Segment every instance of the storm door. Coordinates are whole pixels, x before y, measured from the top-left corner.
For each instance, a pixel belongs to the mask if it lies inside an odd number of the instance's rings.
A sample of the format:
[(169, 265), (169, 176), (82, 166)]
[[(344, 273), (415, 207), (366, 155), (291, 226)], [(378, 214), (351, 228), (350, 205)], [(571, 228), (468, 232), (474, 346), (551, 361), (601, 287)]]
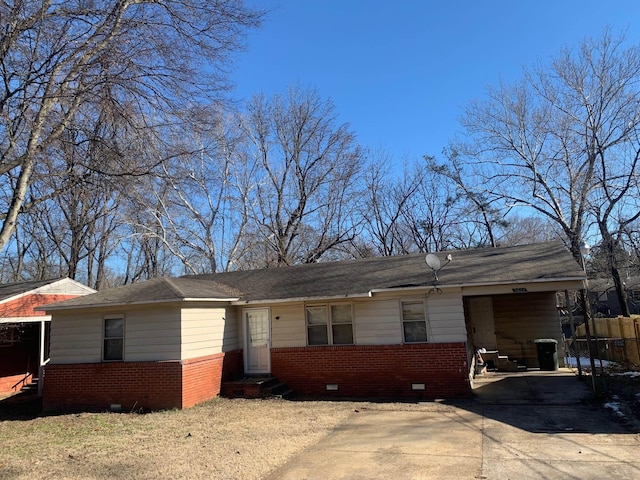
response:
[(245, 354), (245, 373), (254, 374), (270, 373), (270, 339), (269, 308), (247, 309), (243, 311), (243, 326), (245, 341), (245, 346), (244, 350)]

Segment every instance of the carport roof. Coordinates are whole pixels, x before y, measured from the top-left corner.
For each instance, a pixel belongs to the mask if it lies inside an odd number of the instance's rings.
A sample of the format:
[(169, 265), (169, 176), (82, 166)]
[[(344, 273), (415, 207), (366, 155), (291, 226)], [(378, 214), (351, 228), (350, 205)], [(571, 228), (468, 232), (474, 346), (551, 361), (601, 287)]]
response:
[[(434, 274), (425, 262), (425, 254), (414, 254), (402, 256), (370, 258), (346, 261), (306, 264), (287, 267), (187, 276), (172, 278), (163, 277), (136, 284), (124, 286), (47, 306), (47, 310), (73, 309), (109, 305), (119, 305), (179, 301), (281, 301), (289, 299), (349, 297), (368, 295), (371, 291), (429, 287), (434, 285)], [(438, 274), (440, 288), (487, 285), (527, 284), (544, 282), (579, 281), (584, 280), (584, 272), (561, 242), (549, 242), (514, 247), (473, 249), (441, 252), (437, 254), (443, 266)], [(452, 261), (445, 265), (448, 253), (452, 255)]]

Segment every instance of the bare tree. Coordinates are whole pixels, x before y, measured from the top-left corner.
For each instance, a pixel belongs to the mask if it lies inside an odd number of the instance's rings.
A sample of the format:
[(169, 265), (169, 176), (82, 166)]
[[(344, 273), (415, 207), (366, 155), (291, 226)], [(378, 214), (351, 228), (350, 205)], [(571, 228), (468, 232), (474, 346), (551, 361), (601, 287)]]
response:
[(124, 209), (124, 231), (118, 245), (126, 261), (124, 274), (121, 283), (126, 284), (132, 283), (166, 275), (173, 275), (177, 273), (175, 257), (168, 246), (172, 243), (166, 239), (167, 230), (162, 202), (152, 197), (148, 189), (140, 188), (138, 196), (132, 197)]
[(415, 198), (426, 180), (425, 171), (418, 166), (409, 166), (405, 163), (401, 176), (397, 177), (390, 174), (389, 158), (384, 154), (379, 152), (371, 162), (371, 166), (364, 175), (365, 186), (364, 201), (361, 205), (360, 214), (363, 220), (363, 234), (366, 238), (364, 242), (360, 239), (354, 245), (361, 256), (379, 255), (388, 256), (418, 252), (415, 240), (412, 236), (412, 228), (420, 230), (418, 223), (426, 220), (422, 218), (415, 218), (414, 212), (410, 212), (416, 203)]
[(508, 218), (508, 226), (505, 228), (498, 241), (499, 246), (512, 246), (546, 242), (561, 238), (562, 233), (557, 231), (557, 226), (549, 221), (546, 217), (534, 216), (522, 216), (511, 214)]
[(292, 87), (286, 96), (275, 95), (271, 100), (259, 95), (250, 102), (247, 115), (239, 122), (252, 148), (248, 154), (255, 158), (260, 169), (256, 184), (252, 215), (256, 240), (265, 247), (253, 243), (252, 247), (271, 252), (272, 256), (267, 256), (265, 266), (276, 266), (315, 262), (327, 252), (351, 240), (356, 232), (353, 217), (358, 176), (362, 160), (361, 153), (354, 136), (346, 124), (338, 125), (334, 105), (329, 101), (322, 101), (315, 91)]
[(162, 205), (169, 235), (164, 237), (168, 247), (190, 273), (208, 273), (232, 269), (237, 262), (244, 236), (249, 222), (250, 200), (251, 190), (255, 187), (256, 161), (247, 157), (245, 145), (236, 124), (228, 119), (217, 118), (208, 123), (214, 127), (199, 134), (192, 140), (200, 145), (195, 154), (183, 157), (173, 165), (165, 165), (163, 179), (170, 186), (165, 199), (157, 196)]
[[(474, 102), (466, 109), (463, 124), (474, 143), (468, 142), (461, 149), (472, 161), (465, 165), (467, 175), (474, 175), (478, 183), (486, 185), (486, 193), (492, 198), (499, 198), (512, 206), (527, 207), (548, 218), (562, 229), (565, 238), (576, 260), (581, 261), (580, 245), (585, 236), (589, 220), (593, 219), (597, 224), (602, 241), (611, 243), (609, 236), (637, 217), (638, 138), (640, 93), (640, 45), (626, 46), (624, 36), (615, 37), (607, 29), (600, 38), (584, 40), (576, 50), (565, 49), (548, 65), (540, 65), (526, 72), (521, 82), (511, 85), (502, 84), (490, 90), (487, 100)], [(612, 275), (617, 283), (615, 270), (617, 266), (612, 263)], [(617, 285), (619, 295), (623, 288)]]
[[(126, 122), (138, 133), (146, 129), (162, 139), (164, 126), (179, 121), (176, 110), (210, 101), (224, 85), (224, 69), (230, 52), (238, 48), (243, 31), (257, 24), (261, 13), (248, 9), (240, 0), (205, 1), (201, 0), (156, 1), (124, 0), (107, 0), (54, 2), (50, 0), (13, 0), (0, 3), (0, 74), (2, 79), (0, 95), (0, 174), (4, 189), (0, 211), (0, 250), (4, 248), (16, 226), (17, 219), (25, 204), (28, 189), (41, 164), (49, 162), (47, 152), (85, 105), (89, 104)], [(124, 165), (103, 164), (89, 166), (105, 173), (120, 173)], [(91, 114), (87, 107), (83, 114)]]
[(505, 219), (507, 211), (499, 202), (500, 198), (489, 194), (486, 190), (486, 185), (482, 182), (477, 182), (477, 177), (468, 175), (461, 155), (454, 147), (443, 151), (448, 160), (444, 163), (438, 163), (434, 157), (428, 156), (424, 157), (428, 167), (431, 172), (447, 179), (451, 188), (443, 187), (450, 192), (445, 203), (452, 206), (456, 206), (458, 220), (458, 241), (459, 247), (464, 248), (488, 246), (497, 247), (499, 235), (508, 225)]

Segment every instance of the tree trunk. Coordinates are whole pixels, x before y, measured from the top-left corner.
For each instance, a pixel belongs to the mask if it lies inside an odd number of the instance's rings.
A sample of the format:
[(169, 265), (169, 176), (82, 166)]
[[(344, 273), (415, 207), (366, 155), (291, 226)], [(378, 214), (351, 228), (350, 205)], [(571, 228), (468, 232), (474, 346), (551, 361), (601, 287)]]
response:
[(605, 250), (615, 288), (622, 314), (625, 317), (630, 317), (630, 312), (628, 304), (626, 292), (622, 281), (617, 263), (616, 252), (617, 254), (617, 247), (615, 239), (603, 229), (601, 224), (601, 233), (603, 237), (603, 243)]
[(622, 316), (627, 317), (631, 316), (630, 310), (628, 305), (628, 301), (626, 292), (625, 287), (621, 278), (619, 270), (616, 265), (611, 265), (611, 273), (614, 283), (616, 292), (619, 302)]

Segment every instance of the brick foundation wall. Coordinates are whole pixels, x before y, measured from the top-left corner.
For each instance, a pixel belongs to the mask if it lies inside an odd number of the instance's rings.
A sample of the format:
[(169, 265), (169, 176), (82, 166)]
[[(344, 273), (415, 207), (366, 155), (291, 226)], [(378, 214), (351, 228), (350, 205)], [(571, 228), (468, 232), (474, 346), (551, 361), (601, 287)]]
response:
[(111, 404), (121, 404), (123, 412), (141, 408), (154, 410), (180, 407), (182, 400), (181, 372), (182, 367), (179, 361), (173, 362), (124, 362), (62, 365), (50, 364), (45, 367), (43, 390), (43, 408), (44, 412), (61, 411), (96, 410), (102, 411), (108, 410)]
[(224, 353), (193, 359), (182, 361), (182, 399), (181, 408), (187, 408), (199, 403), (214, 398), (219, 395), (221, 386), (223, 367)]
[[(468, 372), (466, 347), (464, 343), (446, 343), (442, 344), (423, 344), (368, 346), (335, 346), (292, 348), (275, 348), (271, 350), (272, 374), (302, 395), (368, 398), (411, 398), (415, 399), (454, 398), (469, 398), (471, 394)], [(411, 383), (425, 383), (425, 391), (411, 390)], [(326, 391), (325, 384), (338, 384), (338, 391)]]
[(238, 365), (242, 366), (242, 350), (181, 361), (145, 362), (122, 362), (87, 364), (50, 364), (45, 367), (43, 390), (43, 411), (48, 412), (59, 411), (108, 410), (112, 404), (122, 405), (122, 411), (129, 411), (133, 409), (158, 410), (176, 408), (186, 408), (215, 397), (219, 394), (223, 375), (235, 376)]
[(227, 381), (239, 379), (244, 376), (244, 371), (243, 350), (239, 349), (234, 351), (225, 352), (223, 362), (222, 381)]

